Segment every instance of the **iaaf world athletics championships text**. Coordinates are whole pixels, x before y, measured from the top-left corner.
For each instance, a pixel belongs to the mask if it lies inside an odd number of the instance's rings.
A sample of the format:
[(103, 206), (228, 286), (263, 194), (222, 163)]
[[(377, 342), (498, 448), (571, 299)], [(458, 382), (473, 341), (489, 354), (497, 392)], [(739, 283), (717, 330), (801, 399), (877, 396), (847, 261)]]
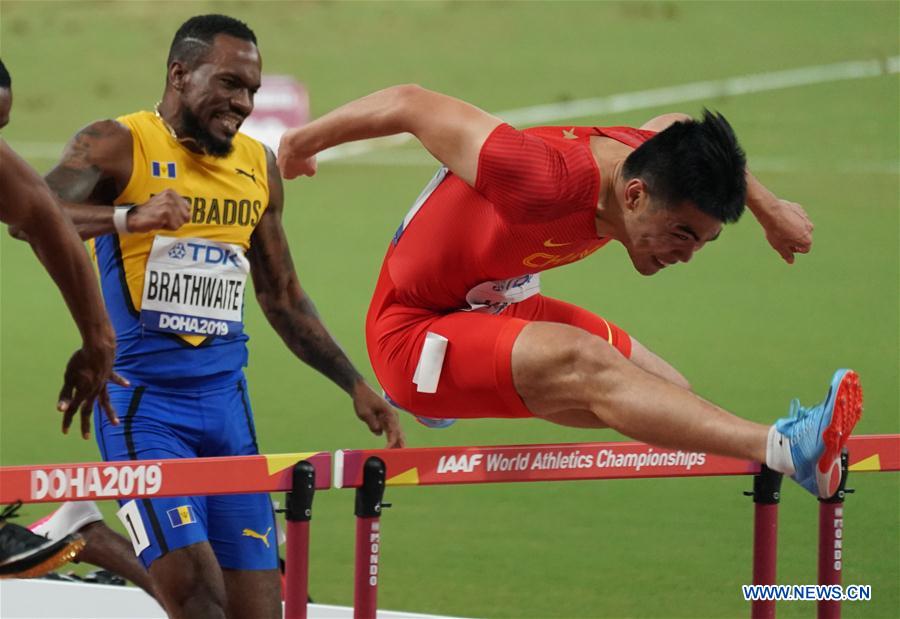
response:
[(695, 466), (703, 466), (706, 461), (706, 454), (680, 451), (670, 452), (656, 452), (651, 449), (647, 452), (635, 453), (618, 453), (609, 449), (600, 449), (595, 455), (578, 451), (550, 451), (535, 453), (503, 454), (499, 453), (479, 454), (445, 455), (440, 458), (436, 472), (440, 474), (447, 473), (472, 472), (483, 464), (486, 472), (498, 472), (540, 470), (565, 470), (595, 468), (626, 468), (639, 471), (644, 467), (679, 467), (689, 470)]

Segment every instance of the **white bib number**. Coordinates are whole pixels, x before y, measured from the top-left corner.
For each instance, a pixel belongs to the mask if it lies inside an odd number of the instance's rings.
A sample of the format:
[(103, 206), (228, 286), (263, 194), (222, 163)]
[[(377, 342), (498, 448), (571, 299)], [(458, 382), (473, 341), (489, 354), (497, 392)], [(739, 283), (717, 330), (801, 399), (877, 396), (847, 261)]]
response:
[(157, 236), (154, 240), (146, 267), (141, 309), (141, 322), (147, 329), (188, 335), (227, 336), (243, 331), (242, 310), (249, 264), (241, 246), (202, 239)]
[(150, 546), (150, 541), (143, 523), (137, 504), (135, 500), (129, 500), (117, 513), (117, 515), (127, 531), (132, 542), (135, 554), (139, 556), (143, 550)]
[(530, 274), (504, 280), (484, 282), (474, 287), (467, 293), (466, 298), (472, 311), (479, 311), (494, 314), (499, 314), (511, 304), (520, 302), (540, 292), (540, 281), (539, 274)]

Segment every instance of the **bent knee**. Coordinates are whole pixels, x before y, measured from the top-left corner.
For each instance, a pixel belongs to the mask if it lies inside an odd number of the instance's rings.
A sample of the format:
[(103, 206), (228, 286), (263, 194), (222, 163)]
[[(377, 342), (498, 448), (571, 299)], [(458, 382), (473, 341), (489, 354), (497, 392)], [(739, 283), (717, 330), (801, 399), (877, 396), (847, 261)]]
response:
[(562, 347), (563, 358), (562, 363), (566, 365), (578, 380), (585, 380), (621, 363), (625, 362), (625, 357), (605, 339), (585, 331), (583, 331)]

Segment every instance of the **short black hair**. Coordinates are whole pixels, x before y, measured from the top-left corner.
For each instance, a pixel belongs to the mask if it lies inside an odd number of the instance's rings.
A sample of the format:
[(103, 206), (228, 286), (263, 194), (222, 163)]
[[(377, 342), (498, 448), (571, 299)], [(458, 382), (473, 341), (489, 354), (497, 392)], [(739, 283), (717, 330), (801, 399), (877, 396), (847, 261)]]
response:
[(167, 67), (174, 61), (179, 61), (190, 67), (205, 55), (217, 35), (223, 34), (257, 44), (256, 36), (246, 23), (231, 17), (219, 14), (198, 15), (189, 19), (178, 29), (171, 44), (167, 61)]
[(0, 89), (11, 89), (11, 77), (6, 67), (0, 58)]
[(728, 121), (720, 114), (704, 109), (702, 121), (690, 120), (674, 123), (640, 146), (627, 157), (622, 171), (626, 179), (639, 178), (645, 182), (651, 195), (671, 206), (687, 201), (696, 205), (698, 209), (724, 223), (736, 222), (743, 213), (746, 200), (746, 185), (745, 174), (746, 158)]

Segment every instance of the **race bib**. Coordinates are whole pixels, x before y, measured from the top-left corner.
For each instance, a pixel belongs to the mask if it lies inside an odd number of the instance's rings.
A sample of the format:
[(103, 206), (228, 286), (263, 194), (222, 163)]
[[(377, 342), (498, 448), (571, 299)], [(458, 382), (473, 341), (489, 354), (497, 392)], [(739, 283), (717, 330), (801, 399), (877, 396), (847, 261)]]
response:
[(241, 246), (202, 239), (155, 236), (148, 260), (145, 274), (141, 310), (141, 322), (146, 329), (188, 335), (229, 336), (243, 331), (242, 315), (243, 301), (249, 265)]
[(503, 280), (484, 282), (474, 287), (467, 293), (466, 298), (472, 311), (479, 311), (494, 314), (499, 314), (511, 304), (520, 302), (540, 292), (540, 281), (539, 274), (531, 274)]

